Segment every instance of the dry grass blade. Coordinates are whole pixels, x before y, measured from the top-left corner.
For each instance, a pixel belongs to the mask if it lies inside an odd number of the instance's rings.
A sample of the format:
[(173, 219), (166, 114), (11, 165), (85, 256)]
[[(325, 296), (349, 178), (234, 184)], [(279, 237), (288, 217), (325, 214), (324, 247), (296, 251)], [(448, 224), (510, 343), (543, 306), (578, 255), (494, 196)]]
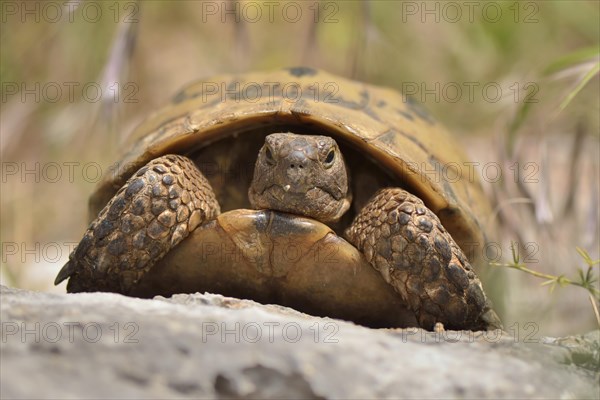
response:
[(507, 206), (511, 206), (517, 204), (526, 204), (533, 205), (533, 200), (525, 197), (519, 198), (513, 198), (502, 201), (498, 201), (496, 206), (491, 215), (491, 219), (493, 220), (497, 218), (501, 218), (506, 219), (507, 215), (512, 215), (506, 211)]
[(591, 304), (599, 327), (600, 327), (600, 314), (595, 300), (592, 294), (590, 293), (589, 295), (589, 299)]
[(541, 188), (536, 199), (535, 206), (535, 215), (537, 223), (543, 225), (547, 225), (553, 222), (554, 218), (552, 212), (550, 193), (551, 193), (550, 188), (551, 182), (550, 167), (548, 161), (548, 145), (547, 140), (543, 140), (541, 147), (542, 156), (541, 159), (540, 172), (541, 170), (540, 179), (540, 184)]
[(358, 22), (359, 20), (359, 25), (356, 31), (356, 35), (353, 46), (351, 48), (350, 56), (351, 60), (350, 65), (351, 65), (350, 76), (354, 79), (364, 78), (365, 72), (365, 63), (367, 62), (366, 51), (368, 36), (368, 27), (370, 23), (371, 15), (371, 5), (366, 1), (361, 1)]
[(591, 187), (591, 197), (587, 213), (585, 213), (584, 230), (584, 241), (587, 247), (594, 247), (598, 248), (598, 244), (600, 241), (600, 211), (598, 205), (600, 202), (600, 172), (598, 169), (594, 169), (588, 183)]
[[(318, 60), (319, 46), (317, 39), (317, 33), (319, 26), (319, 22), (314, 20), (309, 20), (307, 23), (307, 30), (306, 37), (302, 53), (301, 62), (302, 65), (312, 65), (314, 61)], [(321, 6), (319, 2), (316, 6), (320, 8)]]
[(131, 58), (133, 54), (137, 37), (137, 31), (138, 23), (131, 23), (121, 22), (118, 27), (110, 52), (101, 77), (101, 85), (103, 94), (100, 105), (100, 109), (94, 124), (103, 134), (108, 135), (107, 146), (111, 149), (115, 148), (123, 138), (118, 136), (119, 128), (118, 124), (119, 112), (119, 107), (124, 102), (122, 90), (129, 88), (133, 83), (127, 81), (129, 74), (129, 67)]
[(233, 58), (230, 62), (238, 72), (245, 71), (250, 63), (250, 55), (252, 54), (251, 47), (246, 19), (241, 14), (242, 6), (239, 0), (230, 0), (231, 5), (230, 9), (236, 10), (236, 17), (234, 20), (234, 50), (232, 53)]
[(580, 168), (579, 166), (582, 153), (585, 134), (586, 130), (584, 122), (580, 120), (577, 125), (572, 150), (570, 157), (570, 161), (568, 179), (569, 184), (566, 186), (571, 188), (567, 193), (567, 198), (564, 205), (563, 212), (563, 218), (574, 213), (575, 194), (579, 186), (579, 172)]
[[(537, 200), (530, 191), (524, 184), (522, 179), (515, 179), (513, 185), (511, 179), (505, 178), (490, 187), (494, 198), (493, 202), (496, 206), (490, 216), (489, 224), (497, 220), (500, 226), (506, 230), (503, 234), (517, 238), (518, 243), (527, 243), (529, 235), (525, 228), (535, 223), (536, 207)], [(503, 176), (507, 177), (510, 176), (510, 171), (506, 170), (506, 166), (515, 165), (524, 165), (523, 159), (519, 154), (518, 149), (501, 145), (497, 146), (499, 152), (498, 156), (501, 165), (505, 166)], [(499, 140), (504, 141), (510, 139), (506, 137)], [(525, 207), (514, 207), (519, 205), (525, 205)], [(512, 151), (517, 154), (508, 153)]]

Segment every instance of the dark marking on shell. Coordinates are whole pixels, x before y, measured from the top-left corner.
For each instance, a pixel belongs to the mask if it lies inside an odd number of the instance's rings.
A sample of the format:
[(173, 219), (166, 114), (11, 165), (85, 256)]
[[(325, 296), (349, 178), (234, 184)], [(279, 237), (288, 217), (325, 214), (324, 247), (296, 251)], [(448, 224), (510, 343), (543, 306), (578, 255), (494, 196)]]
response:
[(379, 136), (375, 140), (381, 141), (389, 146), (394, 149), (402, 145), (399, 142), (400, 136), (401, 136), (409, 140), (419, 147), (425, 154), (430, 152), (425, 145), (413, 136), (403, 131), (399, 130), (390, 129)]
[(417, 101), (414, 97), (410, 96), (406, 96), (406, 101), (407, 107), (419, 117), (423, 120), (432, 125), (435, 124), (435, 120), (431, 116), (422, 104)]
[(381, 122), (381, 118), (380, 117), (375, 111), (368, 107), (365, 107), (363, 111), (372, 118), (377, 121)]
[(297, 77), (310, 76), (314, 76), (318, 73), (317, 72), (316, 70), (309, 67), (292, 67), (287, 69), (290, 73), (292, 76)]
[(442, 180), (442, 185), (446, 194), (449, 199), (451, 203), (457, 204), (458, 202), (456, 195), (450, 183), (446, 178), (447, 170), (450, 166), (447, 167), (443, 164), (432, 154), (430, 154), (428, 159), (430, 164), (436, 171), (436, 177)]
[(254, 83), (255, 84), (249, 84), (244, 86), (244, 90), (240, 91), (242, 99), (240, 100), (252, 102), (262, 97), (263, 89), (263, 88), (258, 85)]
[(309, 107), (307, 101), (303, 98), (306, 96), (310, 96), (307, 94), (303, 93), (303, 97), (296, 101), (293, 106), (290, 110), (291, 113), (298, 117), (304, 116), (308, 116), (312, 115), (312, 112)]
[(339, 96), (333, 98), (334, 102), (341, 107), (356, 110), (362, 110), (366, 108), (369, 102), (369, 96), (367, 91), (360, 92), (361, 99), (360, 103), (352, 102), (354, 101), (345, 100), (343, 97)]
[(172, 98), (172, 103), (176, 104), (180, 103), (189, 98), (189, 97), (184, 89), (178, 93)]
[(374, 140), (379, 141), (391, 147), (397, 146), (397, 142), (396, 141), (398, 133), (397, 131), (393, 129), (389, 129), (374, 139)]
[(225, 95), (225, 99), (232, 99), (230, 100), (240, 101), (241, 99), (242, 94), (240, 90), (241, 86), (240, 81), (238, 80), (233, 80), (228, 84), (224, 94)]
[(451, 199), (451, 203), (457, 204), (458, 202), (456, 195), (449, 182), (444, 178), (443, 180), (443, 184), (444, 190), (449, 199)]
[(410, 121), (414, 120), (414, 119), (413, 115), (403, 110), (399, 109), (397, 111), (398, 115), (399, 114), (407, 119), (412, 120)]
[(429, 151), (425, 145), (416, 138), (413, 136), (405, 132), (401, 131), (398, 132), (403, 136), (415, 144), (426, 153), (429, 153)]

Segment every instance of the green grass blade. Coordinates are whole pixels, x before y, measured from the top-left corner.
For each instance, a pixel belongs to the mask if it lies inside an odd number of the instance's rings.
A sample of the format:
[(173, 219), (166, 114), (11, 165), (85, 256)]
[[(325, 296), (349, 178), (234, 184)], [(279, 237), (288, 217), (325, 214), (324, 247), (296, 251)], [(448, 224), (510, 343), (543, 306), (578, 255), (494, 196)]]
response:
[(575, 89), (570, 92), (561, 103), (559, 107), (559, 111), (563, 111), (572, 100), (583, 88), (600, 70), (600, 62), (595, 64), (593, 68), (585, 74), (583, 78), (575, 88)]
[(585, 48), (566, 55), (560, 58), (551, 64), (541, 73), (545, 76), (551, 75), (559, 71), (575, 66), (591, 59), (600, 55), (598, 51), (598, 47), (592, 47), (588, 48)]

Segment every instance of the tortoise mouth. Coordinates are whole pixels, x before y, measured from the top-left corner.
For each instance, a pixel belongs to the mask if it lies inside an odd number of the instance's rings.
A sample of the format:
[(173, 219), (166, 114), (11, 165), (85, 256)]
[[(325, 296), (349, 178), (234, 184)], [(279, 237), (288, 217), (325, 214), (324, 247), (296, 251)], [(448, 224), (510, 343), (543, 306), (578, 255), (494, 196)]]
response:
[(334, 195), (326, 189), (315, 186), (304, 187), (301, 185), (292, 186), (288, 185), (273, 184), (268, 186), (260, 193), (254, 196), (253, 203), (254, 208), (271, 210), (291, 213), (316, 219), (323, 222), (330, 222), (342, 205), (343, 199), (336, 199)]
[(324, 196), (328, 196), (333, 201), (341, 200), (330, 191), (325, 188), (311, 185), (303, 186), (305, 185), (293, 185), (289, 184), (285, 185), (277, 184), (272, 184), (264, 189), (261, 194), (267, 193), (268, 194), (277, 200), (284, 202), (289, 199), (307, 199), (309, 193), (320, 193)]

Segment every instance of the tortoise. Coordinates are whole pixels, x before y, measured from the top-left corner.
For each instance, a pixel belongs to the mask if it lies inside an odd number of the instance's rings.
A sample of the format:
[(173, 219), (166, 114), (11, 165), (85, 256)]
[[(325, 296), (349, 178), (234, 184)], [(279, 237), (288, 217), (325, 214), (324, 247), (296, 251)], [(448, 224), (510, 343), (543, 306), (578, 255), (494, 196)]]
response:
[(304, 66), (275, 71), (219, 76), (190, 85), (177, 94), (171, 104), (145, 121), (134, 131), (118, 172), (103, 179), (90, 199), (91, 224), (56, 279), (55, 285), (68, 278), (67, 292), (108, 291), (141, 297), (199, 291), (208, 291), (289, 306), (318, 315), (348, 319), (367, 326), (419, 327), (481, 330), (500, 328), (500, 323), (464, 250), (483, 247), (484, 237), (479, 219), (490, 207), (475, 176), (460, 176), (460, 167), (468, 163), (460, 146), (420, 105), (394, 90), (350, 80)]

